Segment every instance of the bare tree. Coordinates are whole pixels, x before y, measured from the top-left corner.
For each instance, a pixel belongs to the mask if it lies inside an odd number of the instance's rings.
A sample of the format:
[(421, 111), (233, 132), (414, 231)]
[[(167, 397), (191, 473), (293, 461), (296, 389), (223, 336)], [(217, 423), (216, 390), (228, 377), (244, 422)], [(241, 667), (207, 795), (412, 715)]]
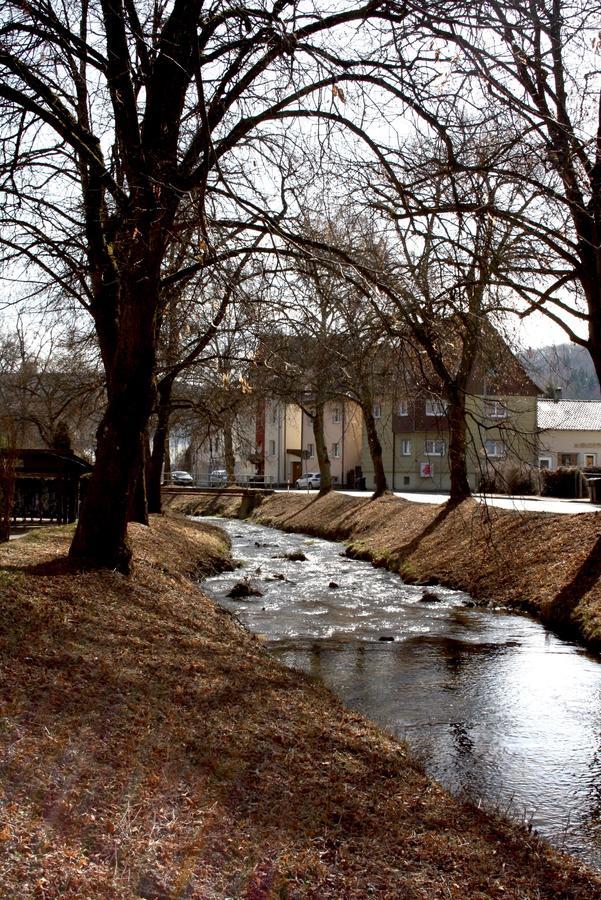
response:
[(0, 415), (11, 421), (17, 447), (40, 446), (60, 450), (73, 450), (92, 460), (95, 432), (104, 408), (104, 379), (90, 344), (89, 336), (50, 328), (39, 339), (26, 335), (23, 323), (18, 321), (16, 328), (0, 342)]
[[(388, 4), (377, 0), (328, 13), (278, 1), (256, 9), (218, 5), (208, 12), (198, 0), (162, 5), (103, 0), (55, 6), (46, 0), (5, 0), (0, 37), (0, 95), (3, 119), (0, 174), (5, 206), (3, 239), (8, 263), (36, 268), (40, 279), (57, 285), (62, 296), (83, 304), (93, 318), (106, 375), (108, 405), (98, 435), (95, 469), (71, 549), (71, 555), (127, 571), (131, 554), (126, 539), (127, 510), (140, 467), (146, 426), (154, 404), (154, 376), (157, 340), (165, 307), (162, 279), (166, 250), (177, 238), (184, 197), (186, 236), (193, 208), (198, 228), (179, 277), (211, 258), (210, 198), (226, 207), (240, 202), (252, 163), (253, 141), (274, 141), (278, 129), (266, 134), (266, 124), (318, 113), (320, 92), (332, 93), (342, 70), (352, 78), (372, 65), (365, 23), (382, 15), (389, 19)], [(349, 58), (348, 38), (361, 28), (361, 53)]]
[[(413, 382), (425, 385), (447, 405), (443, 425), (448, 429), (452, 503), (460, 502), (471, 493), (467, 469), (467, 402), (473, 370), (487, 336), (491, 317), (498, 317), (513, 307), (509, 291), (515, 269), (529, 259), (528, 234), (515, 223), (489, 215), (497, 194), (519, 193), (524, 209), (528, 203), (506, 178), (490, 176), (468, 168), (459, 173), (448, 167), (449, 143), (422, 137), (371, 165), (359, 164), (355, 178), (362, 186), (364, 210), (331, 218), (329, 225), (297, 239), (330, 273), (329, 297), (349, 297), (345, 328), (351, 330), (361, 322), (361, 296), (367, 311), (364, 323), (372, 316), (376, 332), (388, 337), (388, 347), (379, 360), (380, 366), (395, 345), (404, 347), (405, 363), (410, 357)], [(376, 473), (381, 469), (377, 492), (386, 489), (377, 430), (371, 419), (369, 380), (364, 374), (355, 385), (363, 384), (362, 407), (365, 415), (368, 436), (373, 432), (372, 452)], [(480, 150), (464, 138), (461, 154), (465, 160)], [(367, 365), (374, 379), (374, 361)], [(339, 299), (335, 300), (340, 314), (344, 310)]]
[[(502, 3), (492, 0), (459, 8), (455, 2), (441, 1), (411, 4), (415, 27), (419, 21), (429, 51), (421, 59), (422, 81), (429, 75), (430, 83), (462, 95), (461, 115), (446, 110), (438, 125), (452, 147), (452, 136), (466, 127), (465, 110), (469, 109), (471, 131), (480, 133), (481, 154), (466, 164), (471, 171), (497, 173), (534, 199), (527, 207), (514, 203), (516, 193), (491, 197), (487, 210), (501, 220), (515, 222), (530, 235), (533, 252), (529, 267), (517, 268), (512, 285), (525, 302), (525, 315), (539, 310), (565, 331), (571, 341), (589, 350), (601, 383), (601, 138), (599, 4), (576, 0), (510, 0)], [(448, 165), (465, 170), (466, 162), (451, 152)]]
[[(161, 512), (160, 485), (164, 467), (174, 389), (178, 379), (185, 378), (189, 371), (206, 365), (205, 351), (209, 348), (208, 356), (214, 359), (215, 340), (231, 306), (252, 305), (246, 291), (245, 282), (251, 281), (254, 289), (254, 301), (258, 307), (261, 286), (252, 267), (243, 275), (250, 260), (250, 252), (246, 252), (238, 262), (217, 267), (202, 268), (182, 287), (177, 285), (169, 299), (166, 314), (163, 320), (158, 352), (156, 420), (154, 430), (151, 455), (147, 472), (148, 504), (150, 513)], [(236, 327), (240, 327), (240, 314), (234, 314), (238, 322)], [(231, 323), (224, 331), (231, 331)]]

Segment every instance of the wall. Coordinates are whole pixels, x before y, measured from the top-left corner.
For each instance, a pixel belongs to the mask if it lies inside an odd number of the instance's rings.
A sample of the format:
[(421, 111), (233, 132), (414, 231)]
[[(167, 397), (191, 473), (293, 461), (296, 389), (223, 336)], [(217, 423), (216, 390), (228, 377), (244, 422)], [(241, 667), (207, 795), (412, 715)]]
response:
[(301, 409), (295, 405), (285, 403), (276, 399), (270, 399), (265, 402), (264, 455), (265, 463), (264, 470), (266, 480), (278, 484), (285, 484), (291, 482), (293, 477), (293, 462), (300, 457), (287, 451), (301, 449)]
[[(601, 431), (550, 430), (539, 433), (539, 457), (548, 457), (551, 461), (549, 468), (554, 468), (560, 465), (559, 455), (563, 453), (572, 453), (577, 454), (576, 465), (581, 466), (590, 465), (601, 465)], [(595, 461), (589, 464), (586, 459), (586, 455), (595, 455)]]

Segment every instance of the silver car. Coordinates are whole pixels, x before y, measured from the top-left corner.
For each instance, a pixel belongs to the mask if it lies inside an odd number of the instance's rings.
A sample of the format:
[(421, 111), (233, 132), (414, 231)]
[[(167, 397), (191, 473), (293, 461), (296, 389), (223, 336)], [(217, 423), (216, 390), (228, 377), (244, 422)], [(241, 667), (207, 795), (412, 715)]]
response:
[(189, 486), (194, 484), (194, 478), (189, 472), (181, 470), (171, 471), (171, 482), (175, 485), (185, 485)]
[(295, 485), (296, 488), (306, 488), (313, 489), (320, 488), (320, 472), (315, 473), (306, 473), (296, 480)]

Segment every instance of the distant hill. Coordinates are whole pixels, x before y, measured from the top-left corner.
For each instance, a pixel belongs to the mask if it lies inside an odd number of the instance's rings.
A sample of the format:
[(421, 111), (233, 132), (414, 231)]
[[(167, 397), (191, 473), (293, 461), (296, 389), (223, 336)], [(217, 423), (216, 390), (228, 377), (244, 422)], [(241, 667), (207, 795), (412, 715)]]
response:
[(571, 343), (564, 343), (540, 348), (531, 348), (523, 352), (520, 357), (529, 375), (541, 388), (543, 392), (551, 395), (553, 388), (561, 388), (563, 399), (597, 400), (601, 399), (601, 391), (591, 358), (587, 350)]

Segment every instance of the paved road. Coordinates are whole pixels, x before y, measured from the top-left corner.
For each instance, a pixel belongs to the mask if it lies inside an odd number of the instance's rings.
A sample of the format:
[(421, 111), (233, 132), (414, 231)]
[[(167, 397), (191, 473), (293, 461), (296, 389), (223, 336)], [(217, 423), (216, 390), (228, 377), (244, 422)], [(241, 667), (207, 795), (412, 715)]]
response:
[[(601, 512), (601, 505), (594, 505), (588, 500), (564, 500), (532, 496), (488, 496), (474, 495), (478, 501), (496, 507), (523, 512), (529, 511), (562, 514), (571, 514)], [(439, 504), (444, 503), (448, 500), (448, 494), (438, 493), (394, 492), (395, 496), (417, 503)], [(338, 491), (349, 496), (372, 496), (370, 491)], [(315, 490), (308, 493), (317, 493)]]

